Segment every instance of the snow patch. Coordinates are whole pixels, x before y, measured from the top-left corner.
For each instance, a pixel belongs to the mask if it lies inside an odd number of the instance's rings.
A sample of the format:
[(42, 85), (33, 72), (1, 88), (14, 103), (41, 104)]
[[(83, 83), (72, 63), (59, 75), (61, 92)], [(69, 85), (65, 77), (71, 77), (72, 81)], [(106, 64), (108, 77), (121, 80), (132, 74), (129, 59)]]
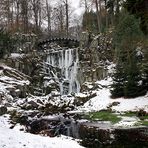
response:
[[(109, 78), (106, 80), (97, 81), (96, 84), (100, 85), (103, 87), (100, 89), (95, 91), (97, 94), (97, 96), (93, 98), (88, 101), (82, 106), (78, 107), (77, 110), (79, 112), (86, 112), (99, 111), (104, 109), (108, 109), (109, 106), (115, 102), (119, 102), (118, 103), (115, 107), (114, 105), (110, 107), (113, 110), (117, 112), (135, 111), (142, 109), (148, 112), (148, 94), (144, 96), (140, 97), (127, 99), (128, 98), (122, 98), (112, 99), (111, 96), (110, 90), (109, 88), (112, 82), (112, 80), (113, 79)], [(82, 94), (80, 93), (76, 95), (85, 96), (85, 94)]]

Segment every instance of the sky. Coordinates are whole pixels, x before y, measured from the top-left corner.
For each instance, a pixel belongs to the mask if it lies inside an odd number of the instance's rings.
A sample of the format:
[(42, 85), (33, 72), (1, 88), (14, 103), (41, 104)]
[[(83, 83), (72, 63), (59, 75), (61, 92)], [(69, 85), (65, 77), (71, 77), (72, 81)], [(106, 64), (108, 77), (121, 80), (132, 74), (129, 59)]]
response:
[(83, 11), (83, 8), (80, 8), (80, 0), (69, 0), (71, 1), (71, 5), (76, 9), (75, 12), (77, 15), (81, 15)]
[(80, 8), (79, 7), (80, 0), (71, 0), (72, 6), (76, 8)]
[[(78, 15), (81, 15), (83, 13), (84, 9), (81, 7), (80, 6), (80, 0), (67, 0), (69, 1), (71, 6), (75, 9), (74, 13)], [(53, 4), (57, 2), (53, 0), (52, 1)], [(52, 2), (50, 0), (48, 1)]]

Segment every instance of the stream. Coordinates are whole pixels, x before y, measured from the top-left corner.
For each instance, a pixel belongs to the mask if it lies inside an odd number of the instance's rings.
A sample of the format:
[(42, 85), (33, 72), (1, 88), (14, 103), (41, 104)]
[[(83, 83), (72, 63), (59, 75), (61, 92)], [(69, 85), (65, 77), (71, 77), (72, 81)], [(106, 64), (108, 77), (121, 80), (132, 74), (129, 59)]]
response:
[(146, 133), (148, 132), (148, 128), (146, 127), (124, 128), (114, 127), (110, 122), (102, 121), (89, 121), (85, 119), (82, 119), (80, 114), (73, 114), (71, 115), (66, 113), (66, 114), (55, 115), (47, 117), (45, 117), (30, 121), (28, 125), (28, 132), (35, 134), (40, 134), (46, 136), (54, 137), (55, 136), (64, 135), (72, 137), (81, 140), (81, 144), (86, 147), (91, 148), (105, 148), (103, 147), (112, 148), (146, 148), (148, 145), (148, 137)]

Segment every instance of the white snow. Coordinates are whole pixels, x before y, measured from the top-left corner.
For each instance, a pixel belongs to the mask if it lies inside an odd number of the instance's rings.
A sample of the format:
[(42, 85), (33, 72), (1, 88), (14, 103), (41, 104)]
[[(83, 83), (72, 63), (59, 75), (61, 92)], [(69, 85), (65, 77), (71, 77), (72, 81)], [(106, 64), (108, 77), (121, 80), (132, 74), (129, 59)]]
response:
[(140, 120), (136, 117), (122, 117), (122, 120), (114, 125), (114, 126), (123, 127), (132, 127)]
[[(135, 111), (142, 109), (148, 112), (148, 94), (144, 96), (140, 97), (127, 99), (128, 98), (123, 98), (113, 99), (110, 97), (111, 95), (110, 91), (108, 86), (110, 85), (112, 81), (110, 77), (109, 79), (105, 80), (103, 80), (96, 82), (99, 86), (100, 85), (104, 87), (95, 92), (97, 92), (97, 96), (93, 98), (88, 101), (82, 106), (78, 107), (78, 112), (85, 112), (98, 111), (104, 109), (108, 109), (106, 108), (114, 102), (118, 102), (120, 103), (116, 106), (112, 106), (111, 109), (117, 112)], [(82, 96), (84, 95), (80, 94), (78, 95)]]
[(15, 59), (19, 58), (23, 58), (24, 54), (16, 53), (11, 53), (10, 58)]
[[(23, 87), (28, 85), (31, 83), (27, 80), (26, 76), (27, 77), (26, 75), (12, 68), (7, 66), (4, 64), (0, 63), (0, 69), (1, 67), (0, 74), (0, 103), (4, 103), (3, 104), (7, 103), (11, 100), (13, 100), (13, 98), (10, 94), (11, 89), (12, 90), (16, 92), (20, 91), (19, 90), (19, 88), (23, 88)], [(7, 72), (7, 75), (6, 72), (4, 74), (4, 70), (8, 71)]]
[(108, 106), (110, 102), (109, 97), (110, 94), (108, 89), (103, 88), (103, 89), (98, 92), (96, 97), (93, 98), (86, 102), (83, 106), (78, 109), (80, 111), (90, 112), (93, 111), (98, 111), (104, 109)]
[(114, 100), (121, 103), (117, 106), (113, 106), (112, 109), (118, 111), (122, 112), (127, 111), (136, 111), (140, 109), (142, 109), (148, 112), (148, 95), (142, 97), (140, 97), (129, 99), (119, 98), (121, 99), (118, 99)]
[(24, 133), (23, 131), (19, 131), (18, 128), (13, 129), (9, 129), (10, 124), (9, 126), (7, 119), (2, 116), (0, 118), (0, 148), (84, 148), (78, 144), (77, 141), (71, 140), (73, 139), (65, 136), (56, 137), (52, 138), (48, 137), (44, 137), (39, 135), (35, 135), (28, 133)]
[(105, 80), (106, 79), (98, 81), (95, 83), (103, 86), (107, 86), (111, 85), (112, 81), (112, 80), (109, 76), (109, 78)]

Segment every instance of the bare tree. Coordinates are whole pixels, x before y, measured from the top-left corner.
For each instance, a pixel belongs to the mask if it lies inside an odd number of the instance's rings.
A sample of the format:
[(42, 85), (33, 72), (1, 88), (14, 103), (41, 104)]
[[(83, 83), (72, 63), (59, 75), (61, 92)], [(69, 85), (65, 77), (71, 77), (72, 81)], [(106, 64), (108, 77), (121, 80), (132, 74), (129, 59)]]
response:
[(66, 22), (66, 35), (68, 38), (69, 32), (69, 7), (68, 0), (63, 0), (63, 2), (65, 6), (65, 10)]
[(23, 25), (23, 30), (26, 34), (28, 31), (28, 9), (29, 3), (28, 5), (28, 0), (21, 0), (21, 14)]
[(62, 3), (58, 3), (57, 5), (56, 3), (56, 6), (53, 10), (52, 16), (53, 14), (52, 18), (54, 23), (54, 29), (56, 33), (56, 34), (60, 35), (64, 35), (65, 29), (65, 7)]
[(42, 6), (41, 0), (30, 0), (31, 2), (32, 11), (35, 23), (35, 30), (37, 34), (38, 32), (39, 31), (41, 27), (41, 22), (42, 24), (41, 20), (42, 22), (42, 16), (41, 12), (42, 14), (41, 8), (42, 10), (41, 6)]
[(46, 8), (47, 16), (48, 28), (47, 26), (48, 30), (48, 32), (51, 36), (51, 13), (52, 9), (48, 1), (49, 0), (46, 0)]
[(13, 22), (13, 9), (12, 8), (13, 0), (0, 0), (0, 15), (1, 23), (6, 26), (4, 27), (6, 28), (9, 29), (7, 28), (12, 28)]
[(98, 5), (98, 0), (94, 0), (96, 8), (97, 18), (98, 31), (101, 32), (101, 16), (99, 10), (99, 8), (101, 8), (100, 4), (100, 0), (99, 0), (99, 4)]
[(15, 14), (16, 17), (15, 22), (17, 30), (19, 29), (19, 23), (20, 9), (20, 0), (14, 0), (14, 4)]
[(92, 0), (81, 0), (80, 2), (80, 6), (85, 8), (85, 12), (89, 12), (91, 10), (92, 4)]
[(68, 0), (66, 0), (65, 7), (66, 5), (66, 35), (68, 38), (69, 28), (69, 19), (68, 6)]

